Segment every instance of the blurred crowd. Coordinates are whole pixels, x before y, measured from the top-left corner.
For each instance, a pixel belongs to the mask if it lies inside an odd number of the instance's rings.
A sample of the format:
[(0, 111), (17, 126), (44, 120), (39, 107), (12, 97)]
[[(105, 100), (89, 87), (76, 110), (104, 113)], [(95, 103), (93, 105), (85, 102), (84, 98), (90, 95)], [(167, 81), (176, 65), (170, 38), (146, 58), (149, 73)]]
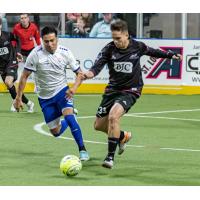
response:
[[(66, 13), (65, 16), (65, 36), (70, 37), (82, 37), (80, 38), (89, 37), (95, 37), (110, 38), (111, 36), (110, 24), (112, 20), (118, 18), (123, 19), (123, 14), (115, 13)], [(7, 13), (0, 13), (0, 17), (2, 18), (2, 30), (5, 31), (11, 31), (12, 33), (13, 27), (8, 27)], [(35, 13), (37, 14), (29, 14), (29, 16), (32, 16), (31, 21), (37, 25), (39, 30), (41, 28), (40, 14)], [(57, 21), (58, 25), (54, 24), (58, 29), (61, 29), (61, 19), (59, 18), (59, 14), (57, 15), (58, 19)], [(51, 20), (49, 17), (49, 24), (51, 24)], [(16, 17), (21, 15), (20, 14), (16, 14)], [(16, 22), (11, 25), (9, 26), (14, 26)], [(48, 19), (46, 20), (47, 22), (45, 23), (48, 23)], [(14, 13), (13, 16), (15, 17)]]

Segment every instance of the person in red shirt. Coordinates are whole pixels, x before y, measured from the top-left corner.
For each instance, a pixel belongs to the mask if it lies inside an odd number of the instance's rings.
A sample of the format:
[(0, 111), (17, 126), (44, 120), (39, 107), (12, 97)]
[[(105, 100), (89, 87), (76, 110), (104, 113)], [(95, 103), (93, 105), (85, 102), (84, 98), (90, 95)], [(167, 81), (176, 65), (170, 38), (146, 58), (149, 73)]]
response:
[(27, 57), (31, 51), (34, 47), (41, 44), (40, 37), (40, 33), (37, 26), (32, 22), (30, 22), (30, 18), (29, 18), (28, 14), (24, 13), (20, 15), (20, 22), (15, 25), (13, 29), (13, 34), (19, 37), (21, 41), (21, 52), (23, 56)]
[[(41, 44), (40, 37), (40, 33), (35, 23), (31, 22), (28, 14), (24, 13), (23, 12), (20, 16), (20, 22), (15, 25), (13, 29), (13, 35), (19, 38), (20, 40), (21, 46), (21, 53), (23, 56), (23, 58), (24, 62), (20, 62), (19, 65), (19, 70), (22, 70), (24, 67), (24, 63), (29, 54), (35, 46), (39, 45)], [(11, 109), (12, 111), (16, 111), (16, 110), (12, 105)], [(32, 105), (31, 112), (33, 112), (34, 102)], [(14, 41), (13, 45), (15, 46), (16, 44)], [(30, 79), (34, 79), (32, 76)]]

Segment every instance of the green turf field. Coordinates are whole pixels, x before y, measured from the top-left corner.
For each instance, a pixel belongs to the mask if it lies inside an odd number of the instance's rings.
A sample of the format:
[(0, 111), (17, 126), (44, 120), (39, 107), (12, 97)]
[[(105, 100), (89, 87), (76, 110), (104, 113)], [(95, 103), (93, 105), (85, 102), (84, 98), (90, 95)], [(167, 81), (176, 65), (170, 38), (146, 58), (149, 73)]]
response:
[(143, 95), (137, 103), (121, 121), (122, 129), (132, 131), (133, 137), (123, 155), (120, 156), (116, 155), (114, 168), (112, 170), (101, 167), (101, 164), (107, 152), (107, 139), (104, 134), (93, 130), (94, 115), (101, 99), (100, 95), (89, 96), (85, 95), (76, 95), (75, 102), (76, 107), (79, 111), (78, 120), (82, 128), (86, 145), (91, 157), (91, 160), (83, 164), (83, 168), (79, 175), (73, 178), (65, 177), (59, 170), (59, 164), (61, 159), (66, 155), (71, 154), (78, 155), (77, 148), (73, 140), (66, 139), (72, 135), (68, 129), (60, 138), (55, 138), (40, 134), (49, 132), (46, 125), (42, 125), (43, 117), (38, 104), (36, 95), (32, 94), (27, 95), (35, 102), (35, 114), (26, 113), (26, 109), (20, 113), (10, 113), (11, 100), (8, 94), (0, 94), (0, 130), (1, 134), (0, 143), (0, 186), (6, 186), (21, 185), (36, 186), (51, 185), (55, 186), (68, 185), (72, 186), (76, 185), (83, 186), (100, 186), (117, 185), (121, 186), (162, 185), (166, 186), (183, 185), (200, 185), (200, 132), (199, 134), (200, 120), (199, 95), (189, 96), (157, 95)]

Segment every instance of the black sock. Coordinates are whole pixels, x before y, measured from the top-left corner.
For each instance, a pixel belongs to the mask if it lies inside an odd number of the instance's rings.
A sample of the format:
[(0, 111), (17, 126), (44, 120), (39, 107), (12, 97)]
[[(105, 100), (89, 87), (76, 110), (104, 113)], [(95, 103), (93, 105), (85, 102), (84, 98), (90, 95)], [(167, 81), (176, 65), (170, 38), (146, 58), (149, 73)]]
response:
[(111, 137), (113, 138), (108, 138), (108, 157), (112, 157), (114, 159), (115, 152), (119, 141), (119, 138), (117, 138)]
[(10, 88), (9, 87), (9, 92), (11, 95), (12, 99), (15, 99), (16, 97), (16, 89), (14, 85)]
[(120, 136), (119, 141), (122, 141), (124, 138), (124, 131), (120, 131)]
[(26, 98), (24, 94), (22, 96), (22, 102), (26, 104), (27, 104), (29, 100)]

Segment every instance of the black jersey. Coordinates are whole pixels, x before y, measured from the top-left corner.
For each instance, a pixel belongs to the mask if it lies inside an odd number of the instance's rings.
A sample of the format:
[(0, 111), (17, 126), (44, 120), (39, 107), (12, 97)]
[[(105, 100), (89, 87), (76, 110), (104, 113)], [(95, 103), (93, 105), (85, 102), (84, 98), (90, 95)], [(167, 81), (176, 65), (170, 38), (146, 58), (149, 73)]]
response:
[(132, 92), (140, 96), (142, 90), (143, 84), (142, 73), (140, 65), (140, 56), (146, 55), (155, 57), (160, 58), (172, 58), (172, 56), (176, 54), (172, 52), (165, 52), (158, 49), (154, 49), (146, 45), (142, 42), (137, 41), (131, 38), (129, 44), (126, 49), (118, 49), (115, 45), (113, 41), (107, 44), (101, 51), (98, 55), (96, 60), (94, 64), (90, 70), (94, 73), (95, 76), (99, 74), (99, 73), (103, 68), (106, 63), (108, 65), (109, 75), (109, 82), (106, 88), (105, 92), (117, 91)]
[[(20, 42), (18, 38), (19, 37), (17, 37), (11, 33), (2, 31), (0, 37), (0, 69), (1, 71), (4, 70), (8, 67), (17, 66), (17, 61), (16, 52), (20, 52)], [(16, 48), (13, 46), (12, 41), (15, 41), (16, 43)]]

